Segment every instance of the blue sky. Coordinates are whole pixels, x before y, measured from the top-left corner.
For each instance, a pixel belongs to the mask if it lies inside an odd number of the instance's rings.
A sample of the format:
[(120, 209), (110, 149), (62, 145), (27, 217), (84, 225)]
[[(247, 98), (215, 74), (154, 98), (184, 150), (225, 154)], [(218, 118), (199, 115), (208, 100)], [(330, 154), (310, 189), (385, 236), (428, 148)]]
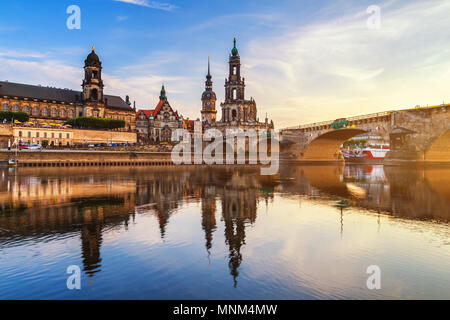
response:
[[(237, 36), (243, 71), (247, 84), (246, 95), (255, 97), (261, 119), (268, 113), (278, 127), (400, 108), (439, 103), (450, 98), (450, 1), (438, 0), (340, 1), (310, 0), (298, 1), (240, 1), (134, 0), (36, 1), (17, 0), (0, 2), (0, 80), (80, 89), (83, 62), (93, 44), (103, 63), (106, 92), (123, 96), (127, 94), (137, 102), (138, 108), (152, 108), (156, 105), (161, 84), (165, 83), (170, 103), (183, 114), (191, 118), (200, 117), (200, 97), (204, 87), (207, 58), (210, 53), (214, 85), (220, 103), (223, 99), (228, 56), (232, 46), (233, 35)], [(365, 10), (373, 3), (381, 7), (381, 29), (369, 30), (365, 24), (369, 16)], [(78, 5), (81, 10), (81, 30), (68, 30), (66, 8), (71, 5)]]

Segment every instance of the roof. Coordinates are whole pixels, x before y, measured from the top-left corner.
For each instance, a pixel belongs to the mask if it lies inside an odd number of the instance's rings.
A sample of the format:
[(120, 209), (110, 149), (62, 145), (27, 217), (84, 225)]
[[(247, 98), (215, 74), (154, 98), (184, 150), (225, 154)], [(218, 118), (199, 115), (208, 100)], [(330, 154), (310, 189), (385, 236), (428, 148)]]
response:
[[(55, 101), (69, 103), (81, 103), (82, 92), (69, 89), (64, 89), (49, 87), (15, 83), (0, 81), (0, 96), (8, 96), (33, 99)], [(121, 97), (112, 95), (104, 95), (105, 103), (108, 107), (113, 108), (127, 110), (133, 110)]]
[(92, 48), (92, 52), (88, 55), (85, 61), (85, 66), (88, 66), (101, 67), (101, 63), (99, 58), (97, 54), (94, 52), (94, 48)]
[(158, 114), (165, 102), (164, 100), (160, 100), (156, 107), (155, 108), (153, 114), (155, 116)]
[(142, 113), (144, 113), (147, 118), (151, 118), (149, 117), (153, 116), (154, 110), (138, 110), (138, 112), (136, 114), (136, 118)]

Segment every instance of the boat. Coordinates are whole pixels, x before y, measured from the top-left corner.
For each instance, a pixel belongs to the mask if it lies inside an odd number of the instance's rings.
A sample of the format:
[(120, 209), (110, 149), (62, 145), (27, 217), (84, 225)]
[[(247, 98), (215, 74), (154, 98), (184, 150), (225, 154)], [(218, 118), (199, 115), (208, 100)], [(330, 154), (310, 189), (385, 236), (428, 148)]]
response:
[(13, 157), (15, 158), (9, 158), (5, 160), (1, 161), (0, 162), (0, 167), (16, 167), (18, 166), (18, 162), (17, 158)]
[(340, 151), (343, 155), (346, 162), (369, 163), (378, 163), (376, 162), (382, 163), (386, 155), (390, 150), (389, 145), (381, 145), (377, 146), (369, 146), (362, 149), (357, 148), (353, 150), (348, 150)]

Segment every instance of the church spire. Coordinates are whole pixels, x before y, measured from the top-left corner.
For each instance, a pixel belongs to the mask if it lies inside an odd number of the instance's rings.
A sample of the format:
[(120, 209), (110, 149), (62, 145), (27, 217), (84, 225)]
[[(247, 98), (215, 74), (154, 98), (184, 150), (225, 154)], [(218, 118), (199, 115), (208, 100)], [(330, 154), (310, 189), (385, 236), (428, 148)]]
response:
[(202, 112), (201, 110), (203, 124), (204, 123), (210, 124), (215, 123), (216, 119), (216, 111), (215, 107), (216, 99), (216, 95), (213, 90), (213, 85), (210, 66), (210, 58), (208, 55), (208, 72), (206, 77), (205, 86), (205, 90), (202, 95)]
[(238, 56), (238, 50), (236, 46), (236, 35), (234, 38), (234, 45), (232, 51), (231, 51), (233, 56)]
[(212, 77), (210, 71), (210, 56), (208, 56), (208, 72), (206, 78), (205, 86), (205, 90), (210, 91), (212, 90), (212, 85), (213, 85), (212, 81)]

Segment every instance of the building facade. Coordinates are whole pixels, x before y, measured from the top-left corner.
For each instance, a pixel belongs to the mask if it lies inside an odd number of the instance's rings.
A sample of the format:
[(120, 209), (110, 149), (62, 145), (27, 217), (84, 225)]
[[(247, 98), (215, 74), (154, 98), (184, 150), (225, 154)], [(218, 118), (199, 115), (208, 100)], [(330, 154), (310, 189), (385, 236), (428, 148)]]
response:
[(136, 129), (139, 141), (146, 143), (171, 143), (172, 132), (179, 128), (183, 128), (183, 118), (169, 104), (164, 86), (162, 88), (157, 106), (152, 110), (139, 110), (136, 115)]
[(220, 121), (216, 121), (216, 115), (217, 111), (215, 107), (216, 101), (216, 96), (213, 90), (212, 78), (210, 72), (210, 65), (208, 60), (208, 73), (206, 77), (205, 90), (202, 96), (202, 121), (204, 128), (213, 127), (223, 131), (229, 128), (253, 129), (258, 130), (266, 129), (266, 130), (274, 128), (273, 122), (266, 117), (265, 122), (259, 122), (257, 115), (257, 106), (254, 99), (247, 100), (245, 97), (245, 78), (241, 77), (241, 63), (239, 53), (236, 44), (236, 37), (233, 48), (229, 57), (229, 75), (225, 82), (225, 100), (221, 105), (222, 113)]
[(44, 122), (62, 123), (71, 118), (83, 116), (88, 116), (124, 120), (126, 124), (124, 128), (118, 130), (125, 131), (135, 131), (135, 108), (131, 107), (130, 98), (126, 97), (125, 102), (120, 96), (108, 95), (103, 93), (104, 85), (102, 78), (102, 63), (92, 47), (92, 51), (87, 57), (85, 61), (84, 72), (84, 78), (82, 84), (82, 91), (41, 86), (13, 83), (6, 81), (0, 82), (0, 106), (1, 110), (20, 111), (27, 112), (30, 116), (30, 121), (38, 124)]

